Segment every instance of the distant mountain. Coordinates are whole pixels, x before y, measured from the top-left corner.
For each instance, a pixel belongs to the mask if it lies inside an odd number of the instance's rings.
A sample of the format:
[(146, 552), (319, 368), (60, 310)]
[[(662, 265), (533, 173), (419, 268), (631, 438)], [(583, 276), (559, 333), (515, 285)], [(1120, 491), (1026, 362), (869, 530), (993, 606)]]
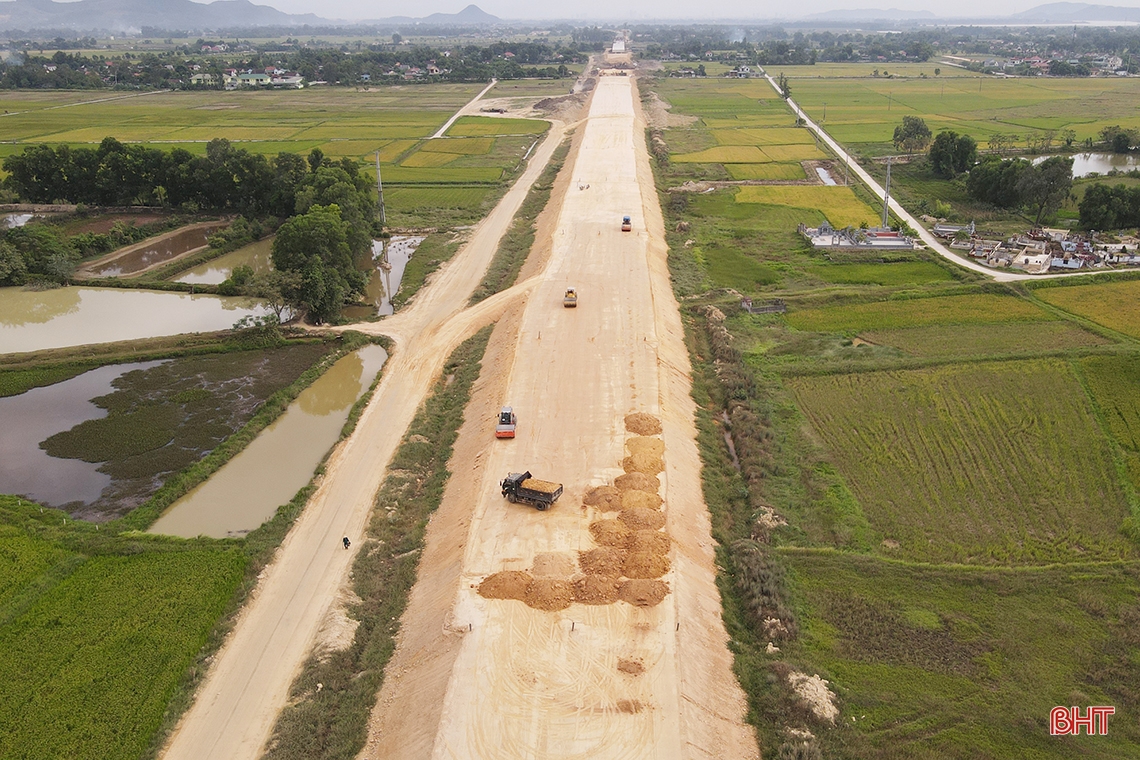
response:
[(930, 11), (915, 11), (892, 8), (890, 9), (838, 9), (814, 14), (804, 17), (807, 20), (834, 21), (891, 20), (933, 20), (938, 17)]
[(79, 0), (75, 2), (55, 2), (51, 0), (14, 0), (0, 3), (0, 30), (54, 30), (136, 32), (145, 26), (159, 29), (196, 31), (261, 27), (340, 26), (361, 24), (461, 26), (481, 26), (499, 23), (500, 19), (471, 4), (455, 14), (435, 13), (423, 18), (400, 17), (364, 22), (331, 21), (312, 14), (288, 14), (267, 5), (258, 5), (248, 0), (218, 0), (208, 3), (200, 3), (189, 0)]
[(1028, 23), (1070, 23), (1093, 22), (1140, 22), (1140, 8), (1101, 5), (1067, 2), (1057, 2), (1038, 6), (1009, 17), (1010, 21)]

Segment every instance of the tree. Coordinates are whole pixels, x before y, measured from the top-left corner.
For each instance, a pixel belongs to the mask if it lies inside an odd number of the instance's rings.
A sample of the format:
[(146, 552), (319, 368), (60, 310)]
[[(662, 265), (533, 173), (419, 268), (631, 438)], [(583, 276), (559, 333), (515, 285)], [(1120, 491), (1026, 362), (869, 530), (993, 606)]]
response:
[(930, 143), (932, 134), (922, 117), (904, 116), (902, 124), (894, 129), (893, 142), (896, 148), (909, 153), (923, 151)]
[(1034, 224), (1040, 224), (1042, 217), (1057, 211), (1068, 195), (1072, 186), (1072, 157), (1054, 156), (1034, 166), (1020, 176), (1017, 187), (1021, 202), (1030, 213), (1034, 214)]
[(297, 293), (301, 286), (301, 275), (296, 272), (286, 272), (274, 270), (266, 273), (254, 276), (246, 285), (245, 292), (249, 295), (261, 300), (274, 314), (279, 322), (283, 322), (287, 310), (293, 316), (293, 309), (289, 294)]
[(939, 176), (950, 179), (970, 169), (977, 160), (977, 146), (975, 140), (967, 135), (960, 135), (952, 131), (944, 131), (939, 133), (931, 145), (929, 152), (929, 156), (934, 173)]
[(300, 273), (300, 283), (283, 293), (291, 305), (317, 323), (325, 322), (335, 316), (350, 294), (363, 292), (367, 280), (364, 274), (356, 268), (349, 242), (348, 224), (342, 219), (340, 208), (335, 204), (327, 206), (314, 205), (305, 212), (291, 218), (281, 225), (272, 246), (273, 265), (280, 272)]
[(935, 68), (934, 71), (935, 76), (939, 76), (941, 72), (941, 69), (939, 68)]
[(989, 156), (972, 168), (966, 181), (966, 188), (969, 195), (978, 200), (1003, 208), (1015, 208), (1020, 205), (1020, 197), (1019, 186), (1021, 175), (1032, 168), (1032, 164), (1023, 159), (1002, 160), (999, 156)]
[(782, 97), (786, 99), (790, 97), (790, 86), (785, 75), (781, 72), (778, 76), (777, 81), (777, 85)]

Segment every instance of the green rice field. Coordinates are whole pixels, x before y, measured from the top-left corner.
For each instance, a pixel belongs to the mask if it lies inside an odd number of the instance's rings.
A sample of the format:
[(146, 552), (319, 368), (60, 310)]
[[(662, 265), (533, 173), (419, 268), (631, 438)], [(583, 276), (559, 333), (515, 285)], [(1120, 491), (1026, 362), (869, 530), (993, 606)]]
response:
[(1011, 297), (984, 294), (950, 296), (833, 306), (788, 312), (787, 323), (797, 329), (821, 332), (835, 332), (876, 330), (933, 325), (993, 324), (999, 323), (1047, 321), (1050, 317), (1044, 310), (1024, 300)]
[(1140, 338), (1140, 281), (1124, 281), (1062, 287), (1047, 287), (1034, 290), (1035, 296), (1052, 305), (1134, 338)]

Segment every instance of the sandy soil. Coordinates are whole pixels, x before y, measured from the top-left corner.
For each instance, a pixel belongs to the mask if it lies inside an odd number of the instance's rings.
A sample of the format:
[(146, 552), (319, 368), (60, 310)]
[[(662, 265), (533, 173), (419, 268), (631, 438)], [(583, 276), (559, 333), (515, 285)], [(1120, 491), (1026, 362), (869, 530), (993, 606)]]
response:
[[(500, 322), (452, 464), (455, 475), (428, 533), (427, 550), (371, 725), (365, 758), (624, 758), (757, 757), (755, 739), (743, 720), (746, 704), (731, 671), (716, 586), (708, 518), (701, 494), (687, 353), (665, 262), (663, 226), (630, 77), (601, 77), (569, 174), (591, 187), (564, 189), (545, 268), (520, 313)], [(550, 598), (547, 610), (531, 608), (527, 600), (483, 598), (477, 589), (486, 577), (509, 570), (540, 579), (556, 597), (571, 585), (547, 574), (597, 547), (589, 523), (607, 517), (600, 507), (582, 505), (586, 493), (619, 477), (630, 440), (629, 456), (658, 456), (664, 446), (663, 507), (671, 540), (664, 602), (656, 579), (626, 587), (625, 599), (651, 599), (645, 607), (622, 601), (586, 605)], [(565, 483), (565, 495), (545, 514), (501, 499), (496, 482), (510, 469)], [(499, 404), (511, 403), (521, 418), (516, 439), (496, 442), (486, 428)], [(641, 441), (625, 429), (624, 417), (640, 411), (661, 418), (661, 440)], [(569, 284), (579, 288), (580, 306), (564, 310), (560, 295)], [(632, 215), (635, 233), (619, 232), (621, 214)]]

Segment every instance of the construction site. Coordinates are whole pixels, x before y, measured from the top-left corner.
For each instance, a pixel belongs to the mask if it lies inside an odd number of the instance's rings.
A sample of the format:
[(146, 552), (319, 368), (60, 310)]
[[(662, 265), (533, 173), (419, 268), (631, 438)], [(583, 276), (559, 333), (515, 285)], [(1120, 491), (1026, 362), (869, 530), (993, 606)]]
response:
[[(369, 725), (363, 758), (750, 758), (759, 756), (722, 622), (708, 512), (702, 496), (688, 352), (667, 268), (663, 221), (651, 171), (635, 76), (602, 69), (579, 122), (555, 122), (520, 180), (406, 310), (360, 329), (389, 336), (396, 346), (392, 358), (354, 434), (333, 452), (316, 493), (268, 568), (161, 756), (168, 758), (255, 758), (262, 754), (306, 656), (326, 641), (344, 602), (353, 552), (339, 550), (340, 536), (362, 536), (387, 464), (450, 351), (478, 329), (495, 324), (451, 458), (446, 492), (428, 527), (417, 575)], [(565, 137), (572, 144), (517, 284), (473, 306), (464, 307), (530, 184)], [(629, 67), (628, 53), (609, 54), (605, 65)]]

